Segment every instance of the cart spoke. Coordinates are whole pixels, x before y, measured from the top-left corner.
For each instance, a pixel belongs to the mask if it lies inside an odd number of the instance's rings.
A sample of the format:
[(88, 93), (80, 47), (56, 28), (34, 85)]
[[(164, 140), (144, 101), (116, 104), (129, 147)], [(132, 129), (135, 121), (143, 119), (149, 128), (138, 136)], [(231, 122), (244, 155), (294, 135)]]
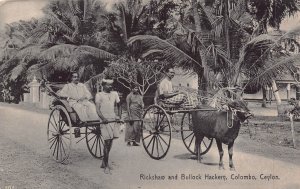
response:
[(50, 142), (54, 139), (55, 139), (56, 136), (53, 136), (47, 140)]
[(52, 149), (53, 145), (56, 144), (57, 140), (56, 141), (57, 137), (55, 137), (55, 138), (50, 146), (50, 149)]
[(161, 150), (162, 150), (162, 151), (164, 155), (165, 151), (159, 138), (157, 138), (159, 142)]
[(183, 139), (185, 140), (194, 134), (193, 133), (192, 131), (191, 134), (190, 134), (186, 137)]
[(91, 132), (87, 132), (87, 136), (86, 137), (90, 135), (91, 134), (93, 133)]
[(51, 138), (53, 139), (51, 139), (50, 138), (48, 142), (52, 145), (49, 147), (53, 147), (52, 146), (55, 141), (56, 137)]
[(101, 151), (102, 153), (101, 149), (102, 150), (101, 144), (102, 140), (100, 136), (99, 137), (98, 144), (99, 142), (98, 146), (99, 144), (99, 156), (103, 155), (102, 154)]
[(54, 131), (49, 129), (48, 131), (52, 132), (53, 133), (57, 133), (57, 131)]
[(61, 127), (62, 131), (65, 126), (66, 125), (67, 125), (63, 120), (63, 125)]
[(61, 139), (61, 143), (62, 149), (64, 153), (65, 157), (66, 156), (65, 147), (64, 149), (64, 144), (62, 143), (64, 143), (63, 139)]
[(153, 136), (149, 142), (146, 148), (148, 149), (149, 146), (153, 140), (155, 136)]
[(207, 148), (207, 146), (204, 140), (202, 141), (205, 147)]
[(54, 156), (58, 142), (58, 139), (57, 141), (56, 139), (55, 144), (52, 155)]
[(159, 150), (158, 146), (159, 142), (157, 136), (156, 138), (156, 142), (157, 140), (156, 145), (158, 156), (159, 158)]
[(95, 137), (97, 136), (95, 135), (92, 137), (95, 138), (93, 142), (93, 144), (91, 148), (92, 151), (96, 142), (97, 137), (96, 139)]
[(152, 133), (147, 136), (142, 138), (144, 139), (144, 140), (153, 135)]
[(163, 115), (162, 119), (160, 119), (161, 115), (159, 114), (158, 113), (156, 121), (156, 125), (155, 128), (159, 128), (159, 127), (164, 119), (165, 115)]
[(89, 139), (88, 140), (89, 143), (94, 137), (95, 139), (96, 135), (95, 135), (93, 136)]
[(159, 135), (158, 135), (164, 143), (168, 146), (168, 143)]
[(191, 140), (188, 146), (190, 148), (195, 136), (196, 135), (193, 135)]
[(56, 131), (58, 131), (56, 126), (53, 124), (51, 120), (49, 120), (49, 122)]
[(58, 143), (56, 151), (56, 160), (58, 160), (59, 149), (60, 143), (58, 138)]
[(60, 138), (60, 158), (62, 161), (63, 157), (62, 149), (63, 147), (62, 146), (62, 142)]
[(61, 128), (62, 120), (61, 113), (59, 111), (58, 116), (58, 120), (59, 128)]
[(155, 137), (154, 135), (153, 142), (151, 153), (153, 156), (154, 148), (156, 139), (156, 135)]
[(53, 117), (52, 115), (55, 125), (58, 125), (55, 118), (54, 111), (53, 113)]
[(95, 140), (96, 141), (96, 145), (95, 154), (97, 154), (98, 145), (99, 141), (97, 140), (99, 140), (98, 135)]

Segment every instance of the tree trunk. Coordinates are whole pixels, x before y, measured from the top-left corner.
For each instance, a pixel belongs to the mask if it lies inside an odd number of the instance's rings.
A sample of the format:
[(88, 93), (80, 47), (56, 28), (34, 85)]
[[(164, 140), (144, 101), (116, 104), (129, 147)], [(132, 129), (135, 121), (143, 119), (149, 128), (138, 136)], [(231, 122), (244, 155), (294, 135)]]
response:
[[(202, 46), (204, 45), (199, 45), (199, 53), (201, 60), (201, 64), (203, 68), (203, 71), (199, 71), (198, 74), (198, 91), (199, 95), (205, 97), (207, 96), (208, 78), (207, 62), (206, 53), (206, 49)], [(198, 10), (197, 0), (192, 0), (191, 3), (193, 11), (193, 15), (195, 23), (196, 33), (199, 37), (200, 40), (202, 40), (203, 30), (202, 32), (200, 16)], [(205, 104), (206, 102), (204, 99), (203, 103)]]
[(274, 98), (275, 96), (277, 106), (281, 105), (281, 100), (278, 90), (277, 85), (275, 81), (276, 80), (272, 80), (272, 89), (274, 94)]
[(296, 87), (296, 99), (299, 100), (300, 100), (300, 86), (298, 84)]
[[(296, 100), (300, 100), (300, 85), (297, 84), (296, 87)], [(299, 81), (300, 77), (299, 73), (297, 73), (297, 81)]]
[(223, 0), (224, 7), (223, 11), (224, 21), (224, 28), (226, 41), (227, 51), (227, 56), (229, 57), (227, 57), (230, 61), (231, 55), (231, 50), (230, 41), (229, 28), (230, 18), (229, 20), (229, 15), (228, 0)]
[(262, 106), (262, 107), (266, 108), (267, 94), (266, 88), (263, 86), (262, 89), (263, 97), (262, 101), (263, 99)]

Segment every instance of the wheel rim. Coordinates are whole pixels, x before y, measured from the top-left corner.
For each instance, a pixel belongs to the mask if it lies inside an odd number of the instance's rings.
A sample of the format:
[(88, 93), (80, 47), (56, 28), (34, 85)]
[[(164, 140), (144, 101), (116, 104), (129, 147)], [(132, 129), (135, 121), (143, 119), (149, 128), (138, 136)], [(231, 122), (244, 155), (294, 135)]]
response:
[[(182, 118), (181, 125), (181, 134), (182, 140), (185, 146), (188, 150), (191, 153), (195, 155), (196, 155), (195, 150), (195, 136), (193, 130), (192, 118), (190, 113), (185, 113)], [(206, 154), (212, 146), (213, 140), (212, 138), (210, 139), (206, 137), (205, 136), (201, 144), (201, 155)]]
[(86, 127), (86, 141), (87, 147), (91, 155), (96, 158), (101, 159), (103, 156), (104, 144), (103, 139), (101, 133), (100, 126), (94, 126), (90, 127)]
[(142, 137), (143, 145), (147, 153), (151, 158), (156, 159), (161, 159), (166, 156), (167, 153), (170, 147), (171, 137), (171, 130), (169, 117), (166, 113), (161, 107), (156, 105), (151, 105), (145, 112), (144, 117), (143, 115), (142, 132)]
[(60, 163), (62, 163), (68, 158), (70, 154), (71, 144), (71, 135), (72, 137), (71, 130), (71, 123), (70, 118), (67, 112), (63, 106), (57, 105), (52, 111), (49, 118), (48, 122), (47, 135), (48, 142), (50, 149), (51, 154), (54, 160)]
[(195, 146), (195, 137), (193, 131), (191, 119), (191, 115), (189, 113), (185, 113), (182, 118), (181, 125), (181, 134), (182, 140), (185, 146), (188, 150), (190, 152), (195, 155), (196, 154), (194, 150)]

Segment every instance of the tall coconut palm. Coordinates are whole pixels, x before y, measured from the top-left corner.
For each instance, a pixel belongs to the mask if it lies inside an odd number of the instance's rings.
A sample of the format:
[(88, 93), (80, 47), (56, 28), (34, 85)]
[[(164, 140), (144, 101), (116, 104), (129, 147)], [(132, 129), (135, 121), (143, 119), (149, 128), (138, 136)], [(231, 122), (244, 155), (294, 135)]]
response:
[[(106, 13), (99, 3), (99, 1), (91, 0), (81, 0), (77, 1), (73, 0), (65, 1), (52, 0), (44, 9), (45, 13), (45, 17), (41, 19), (40, 23), (36, 28), (32, 30), (29, 37), (32, 39), (44, 39), (42, 40), (31, 40), (31, 44), (24, 44), (14, 56), (3, 64), (0, 69), (2, 73), (8, 73), (11, 79), (15, 79), (21, 76), (27, 75), (31, 76), (39, 71), (46, 73), (52, 73), (43, 71), (47, 68), (54, 68), (50, 70), (65, 70), (68, 68), (83, 70), (98, 70), (99, 73), (103, 68), (99, 69), (93, 69), (97, 65), (102, 64), (102, 68), (105, 65), (103, 61), (116, 56), (111, 53), (106, 51), (109, 49), (100, 49), (102, 42), (107, 40), (99, 34), (105, 32), (106, 19), (101, 16)], [(92, 74), (87, 72), (84, 75)]]
[[(253, 19), (257, 24), (257, 26), (253, 29), (252, 36), (254, 37), (263, 34), (267, 33), (267, 26), (273, 27), (274, 28), (279, 29), (280, 25), (282, 21), (287, 15), (290, 16), (294, 14), (298, 11), (297, 5), (297, 1), (295, 0), (290, 0), (286, 1), (276, 0), (270, 1), (272, 0), (265, 0), (261, 1), (253, 0), (248, 0), (243, 3), (247, 5), (246, 8), (246, 12), (247, 12), (251, 15)], [(272, 86), (273, 91), (277, 104), (277, 105), (281, 105), (281, 101), (278, 90), (276, 85), (275, 78), (273, 78), (273, 79), (270, 83), (269, 81), (269, 86)], [(266, 59), (260, 59), (260, 62), (262, 62)], [(267, 92), (264, 89), (263, 92)], [(262, 96), (266, 96), (265, 94)], [(262, 101), (265, 102), (265, 100)], [(265, 106), (265, 104), (262, 105)]]
[[(251, 71), (253, 67), (259, 65), (266, 70), (268, 68), (259, 64), (264, 64), (264, 58), (267, 58), (264, 55), (273, 50), (274, 44), (271, 45), (270, 41), (268, 37), (263, 35), (255, 37), (253, 34), (254, 40), (250, 38), (250, 42), (246, 44), (243, 49), (243, 53), (247, 54), (247, 51), (251, 52), (250, 49), (254, 52), (252, 48), (248, 48), (254, 45), (256, 49), (262, 52), (251, 55), (256, 55), (255, 64), (252, 62), (247, 62), (246, 57), (248, 56), (240, 56), (238, 61), (234, 61), (229, 55), (228, 51), (222, 51), (222, 49), (216, 49), (212, 52), (218, 52), (218, 56), (222, 57), (223, 61), (215, 62), (218, 64), (226, 62), (226, 64), (235, 65), (239, 69), (228, 70), (228, 77), (231, 76), (229, 84), (232, 85), (238, 80), (232, 76), (236, 75), (238, 77), (240, 74), (240, 72), (243, 68), (243, 72)], [(185, 50), (179, 49), (174, 43), (170, 43), (170, 40), (160, 40), (156, 38), (148, 36), (137, 36), (130, 39), (130, 42), (141, 41), (145, 45), (149, 47), (153, 52), (156, 52), (152, 49), (156, 48), (163, 51), (167, 59), (172, 60), (172, 57), (176, 57), (176, 52), (185, 53), (185, 55), (173, 62), (175, 63), (186, 62), (194, 63), (196, 62), (200, 65), (206, 67), (207, 70), (212, 70), (212, 67), (208, 66), (207, 67), (203, 63), (201, 57), (200, 60), (192, 57), (185, 52)], [(229, 21), (234, 24), (235, 24), (238, 30), (248, 31), (250, 30), (244, 26), (249, 26), (247, 22), (244, 23), (243, 21), (248, 21), (249, 23), (250, 14), (243, 16), (238, 16), (238, 12), (237, 9), (242, 7), (245, 11), (246, 7), (244, 6), (236, 6), (231, 6), (230, 14), (232, 17), (238, 18), (237, 21), (241, 24), (239, 24), (232, 19)], [(194, 32), (180, 32), (188, 36), (187, 39), (193, 38), (199, 40), (193, 35), (188, 35)], [(252, 29), (252, 33), (256, 33), (257, 28)], [(239, 66), (247, 64), (252, 65), (247, 67)], [(226, 70), (224, 70), (218, 73), (224, 74)], [(281, 65), (276, 65), (273, 70), (275, 73), (276, 67)], [(188, 51), (191, 46), (186, 46)], [(285, 11), (289, 11), (288, 7)], [(202, 24), (198, 22), (198, 26)], [(248, 76), (252, 76), (249, 73)], [(269, 63), (265, 65), (270, 65)], [(223, 7), (226, 8), (226, 6)], [(252, 57), (255, 58), (255, 56)], [(261, 76), (258, 77), (261, 78)]]

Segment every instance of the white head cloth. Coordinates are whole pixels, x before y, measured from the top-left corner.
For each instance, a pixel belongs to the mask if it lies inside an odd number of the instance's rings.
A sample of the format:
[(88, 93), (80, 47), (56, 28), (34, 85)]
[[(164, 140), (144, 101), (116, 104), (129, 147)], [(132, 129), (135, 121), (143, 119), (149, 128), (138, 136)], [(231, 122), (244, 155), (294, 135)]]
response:
[(109, 84), (113, 84), (113, 80), (107, 79), (103, 79), (102, 81), (102, 85), (104, 83)]

